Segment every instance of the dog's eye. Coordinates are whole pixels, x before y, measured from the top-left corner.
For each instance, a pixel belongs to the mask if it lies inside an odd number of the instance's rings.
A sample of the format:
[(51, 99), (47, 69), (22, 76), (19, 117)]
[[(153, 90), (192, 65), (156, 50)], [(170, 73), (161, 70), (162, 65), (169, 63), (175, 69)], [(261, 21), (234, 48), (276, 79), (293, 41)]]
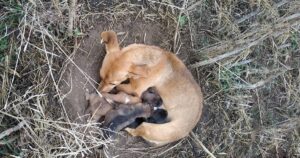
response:
[(113, 83), (109, 83), (111, 85), (115, 85), (113, 86), (117, 85)]
[(129, 78), (121, 82), (121, 84), (129, 84), (130, 82)]

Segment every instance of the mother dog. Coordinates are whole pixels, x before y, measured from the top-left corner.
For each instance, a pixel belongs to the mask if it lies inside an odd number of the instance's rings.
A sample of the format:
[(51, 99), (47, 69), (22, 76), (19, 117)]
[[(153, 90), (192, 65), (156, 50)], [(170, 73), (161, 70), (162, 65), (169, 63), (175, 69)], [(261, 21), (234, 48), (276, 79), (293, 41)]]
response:
[[(150, 87), (156, 87), (157, 90), (163, 101), (164, 107), (168, 112), (168, 118), (169, 122), (162, 124), (156, 124), (144, 122), (135, 129), (127, 128), (125, 130), (134, 136), (141, 136), (146, 140), (159, 146), (176, 141), (187, 136), (192, 129), (196, 126), (201, 116), (203, 104), (203, 98), (201, 90), (199, 86), (189, 71), (181, 60), (172, 53), (155, 46), (152, 46), (140, 44), (132, 44), (124, 48), (120, 49), (118, 42), (116, 33), (112, 31), (101, 32), (102, 43), (105, 43), (107, 53), (104, 59), (100, 72), (101, 82), (99, 88), (100, 92), (109, 92), (115, 87), (119, 90), (135, 96), (131, 99), (139, 100), (143, 92), (147, 90)], [(131, 80), (129, 84), (120, 84), (127, 79)]]

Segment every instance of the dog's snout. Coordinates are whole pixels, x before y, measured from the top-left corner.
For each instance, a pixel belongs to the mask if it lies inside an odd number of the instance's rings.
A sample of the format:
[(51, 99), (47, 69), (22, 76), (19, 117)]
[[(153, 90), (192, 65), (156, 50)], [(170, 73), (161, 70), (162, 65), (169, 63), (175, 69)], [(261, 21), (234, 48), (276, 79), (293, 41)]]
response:
[(115, 86), (107, 84), (100, 84), (99, 88), (98, 88), (100, 92), (107, 92), (107, 93), (111, 91)]

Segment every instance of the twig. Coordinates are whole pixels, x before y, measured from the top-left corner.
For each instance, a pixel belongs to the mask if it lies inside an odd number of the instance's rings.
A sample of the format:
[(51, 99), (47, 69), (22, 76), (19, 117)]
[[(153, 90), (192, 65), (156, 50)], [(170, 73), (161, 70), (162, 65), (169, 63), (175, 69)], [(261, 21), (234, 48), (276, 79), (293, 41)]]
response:
[(14, 127), (10, 128), (6, 130), (1, 133), (0, 134), (0, 139), (4, 138), (6, 136), (10, 135), (11, 133), (21, 129), (25, 124), (26, 121), (24, 120), (22, 121), (17, 125)]
[(76, 8), (77, 0), (70, 0), (69, 13), (68, 29), (68, 36), (72, 36), (73, 34), (73, 29), (74, 21), (76, 14)]
[(61, 15), (62, 17), (62, 13), (60, 9), (59, 4), (60, 3), (59, 0), (52, 0), (52, 2), (54, 6), (54, 7), (57, 11), (60, 17)]
[(161, 156), (169, 151), (170, 151), (175, 148), (182, 143), (183, 140), (179, 141), (177, 143), (166, 149), (157, 155), (158, 157)]
[[(246, 20), (247, 20), (256, 15), (259, 13), (260, 13), (260, 9), (258, 9), (254, 11), (236, 20), (235, 19), (235, 23), (239, 24), (245, 21)], [(285, 0), (284, 0), (280, 2), (275, 4), (273, 7), (278, 8), (287, 3), (291, 1)]]
[(202, 0), (199, 1), (189, 6), (189, 7), (185, 10), (190, 11), (196, 8), (197, 7), (199, 6), (197, 5), (201, 5), (203, 3)]
[(246, 86), (242, 85), (240, 86), (236, 86), (233, 88), (240, 89), (249, 89), (247, 90), (251, 89), (255, 89), (260, 87), (264, 85), (269, 82), (270, 82), (274, 79), (283, 74), (288, 70), (290, 70), (292, 69), (287, 69), (287, 70), (283, 70), (283, 71), (271, 76), (264, 80), (259, 81), (254, 84), (251, 84)]
[(199, 149), (201, 147), (210, 157), (215, 158), (216, 158), (204, 145), (196, 136), (193, 131), (192, 133), (191, 131), (191, 134), (190, 134), (193, 138), (193, 139), (198, 147)]
[(255, 10), (255, 11), (248, 14), (244, 16), (243, 17), (236, 20), (235, 19), (235, 23), (239, 24), (252, 17), (258, 14), (260, 10), (259, 9)]
[(173, 8), (180, 10), (184, 9), (185, 8), (181, 8), (177, 6), (166, 3), (162, 2), (158, 2), (153, 0), (148, 0), (149, 2), (154, 3), (158, 3), (158, 4), (167, 6)]
[(180, 19), (183, 13), (184, 13), (184, 9), (186, 8), (188, 1), (189, 0), (185, 0), (181, 10), (180, 11), (177, 22), (176, 31), (175, 30), (174, 41), (173, 49), (175, 52), (176, 48), (176, 47), (179, 41), (178, 38), (179, 35), (180, 37), (179, 29), (180, 23)]
[(2, 140), (0, 141), (0, 145), (4, 145), (9, 144), (16, 140), (18, 137), (19, 136), (13, 136), (13, 137), (6, 140)]

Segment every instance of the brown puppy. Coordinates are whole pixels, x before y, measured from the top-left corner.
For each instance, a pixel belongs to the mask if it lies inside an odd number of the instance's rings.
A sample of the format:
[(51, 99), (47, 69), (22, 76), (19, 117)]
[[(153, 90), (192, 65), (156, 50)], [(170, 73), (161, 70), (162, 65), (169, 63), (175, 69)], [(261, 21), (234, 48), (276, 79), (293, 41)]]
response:
[(108, 102), (104, 97), (100, 97), (99, 94), (95, 93), (89, 94), (90, 93), (86, 93), (86, 99), (89, 103), (87, 109), (85, 111), (86, 115), (88, 113), (90, 113), (92, 117), (91, 118), (92, 121), (96, 122), (106, 115), (107, 112), (113, 109), (113, 105)]
[[(139, 44), (133, 44), (121, 49), (120, 49), (114, 32), (110, 31), (111, 32), (103, 32), (101, 35), (103, 41), (106, 45), (107, 52), (100, 71), (100, 76), (102, 79), (99, 90), (103, 92), (108, 92), (115, 87), (121, 91), (136, 95), (136, 99), (141, 97), (143, 91), (150, 87), (155, 87), (158, 91), (164, 103), (164, 107), (168, 112), (168, 118), (170, 122), (163, 124), (155, 124), (143, 122), (138, 128), (134, 129), (127, 128), (126, 130), (133, 136), (140, 136), (158, 146), (160, 146), (180, 139), (188, 135), (191, 130), (195, 127), (200, 118), (202, 111), (203, 98), (201, 90), (196, 81), (194, 80), (192, 75), (181, 60), (171, 53), (158, 47)], [(121, 84), (121, 82), (129, 78), (131, 83), (127, 84)]]
[(92, 120), (94, 121), (98, 121), (98, 120), (106, 115), (108, 111), (112, 110), (114, 107), (113, 102), (121, 103), (132, 104), (136, 103), (139, 99), (137, 99), (123, 92), (118, 92), (120, 93), (116, 94), (102, 93), (102, 96), (104, 97), (100, 97), (99, 94), (95, 93), (89, 94), (90, 93), (86, 93), (86, 100), (89, 101), (89, 105), (85, 112), (86, 113), (90, 113), (92, 116)]

